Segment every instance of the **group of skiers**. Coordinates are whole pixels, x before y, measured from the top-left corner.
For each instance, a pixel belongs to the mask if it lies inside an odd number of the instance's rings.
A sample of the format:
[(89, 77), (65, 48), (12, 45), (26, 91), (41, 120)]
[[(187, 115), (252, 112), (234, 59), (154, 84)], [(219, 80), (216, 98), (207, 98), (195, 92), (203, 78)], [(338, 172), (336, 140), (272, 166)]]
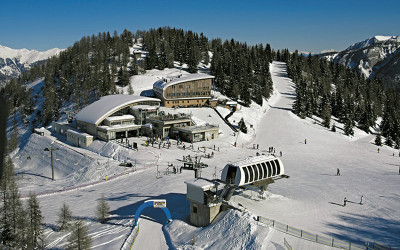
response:
[[(346, 206), (347, 201), (348, 203), (347, 197), (344, 197), (344, 202), (343, 206)], [(363, 205), (363, 198), (364, 200), (363, 196), (363, 194), (360, 199), (360, 200), (359, 204), (362, 205)]]

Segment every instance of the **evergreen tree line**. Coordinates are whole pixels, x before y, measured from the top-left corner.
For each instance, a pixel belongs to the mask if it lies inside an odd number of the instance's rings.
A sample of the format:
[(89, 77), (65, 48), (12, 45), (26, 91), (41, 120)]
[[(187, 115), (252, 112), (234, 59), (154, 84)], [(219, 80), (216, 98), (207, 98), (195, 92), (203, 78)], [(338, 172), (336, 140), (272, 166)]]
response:
[(1, 199), (0, 197), (0, 241), (3, 246), (12, 249), (45, 249), (45, 243), (43, 235), (43, 219), (38, 201), (34, 193), (30, 193), (29, 197), (25, 205), (21, 200), (17, 185), (14, 178), (14, 167), (11, 158), (7, 157), (5, 161), (3, 173), (1, 177), (0, 190)]
[(148, 71), (155, 68), (162, 70), (165, 68), (172, 68), (174, 65), (174, 61), (179, 62), (180, 65), (187, 64), (188, 70), (191, 73), (196, 73), (198, 70), (198, 63), (203, 62), (207, 65), (210, 60), (208, 50), (209, 52), (209, 43), (208, 38), (201, 33), (200, 35), (191, 31), (185, 31), (181, 29), (177, 29), (168, 27), (162, 27), (164, 28), (152, 29), (140, 32), (143, 38), (143, 49), (149, 52), (145, 61), (145, 66)]
[(347, 67), (341, 64), (336, 64), (316, 55), (311, 55), (305, 56), (296, 52), (290, 54), (288, 50), (276, 51), (276, 59), (287, 63), (288, 76), (292, 79), (296, 86), (296, 98), (293, 105), (293, 112), (302, 118), (309, 117), (313, 115), (321, 117), (323, 126), (327, 127), (334, 126), (331, 122), (331, 116), (336, 117), (340, 123), (344, 123), (344, 133), (347, 135), (353, 135), (355, 126), (370, 134), (370, 127), (375, 125), (378, 117), (383, 117), (380, 126), (382, 135), (386, 138), (386, 145), (400, 147), (400, 111), (399, 91), (389, 87), (385, 88), (379, 80), (375, 79), (366, 79), (358, 70)]
[[(11, 159), (8, 155), (5, 161), (3, 173), (1, 177), (0, 184), (0, 247), (4, 247), (11, 249), (46, 249), (46, 243), (43, 235), (44, 229), (43, 218), (38, 199), (34, 193), (30, 193), (26, 204), (23, 204), (15, 179), (14, 166)], [(68, 206), (64, 203), (58, 215), (57, 223), (59, 231), (69, 231), (70, 235), (68, 239), (67, 249), (90, 249), (92, 240), (88, 233), (88, 227), (82, 219), (73, 220), (72, 213)], [(97, 218), (100, 223), (105, 223), (108, 219), (110, 208), (103, 194), (97, 204), (95, 213)]]
[(249, 46), (245, 43), (241, 43), (232, 39), (229, 41), (227, 40), (222, 43), (221, 39), (213, 39), (211, 42), (211, 50), (213, 54), (211, 65), (211, 74), (215, 76), (215, 85), (222, 93), (235, 100), (240, 100), (244, 106), (248, 106), (252, 100), (261, 105), (263, 98), (269, 98), (273, 90), (272, 81), (269, 69), (270, 64), (275, 54), (268, 43), (265, 47), (261, 44), (253, 46)]

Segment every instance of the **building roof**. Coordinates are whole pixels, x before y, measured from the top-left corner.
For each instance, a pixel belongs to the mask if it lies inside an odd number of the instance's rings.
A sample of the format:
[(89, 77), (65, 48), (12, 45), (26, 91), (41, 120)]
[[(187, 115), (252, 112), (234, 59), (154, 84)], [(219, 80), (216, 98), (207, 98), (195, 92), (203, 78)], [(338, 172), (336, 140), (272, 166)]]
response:
[(196, 73), (198, 74), (189, 74), (181, 75), (178, 77), (172, 79), (168, 79), (167, 77), (167, 81), (161, 80), (158, 81), (153, 84), (153, 88), (165, 89), (170, 86), (173, 85), (180, 83), (197, 80), (207, 79), (211, 79), (215, 78), (214, 76), (206, 74), (200, 73)]
[(128, 120), (134, 119), (136, 118), (132, 115), (124, 115), (120, 116), (112, 116), (105, 119), (109, 121), (113, 121)]
[(152, 98), (139, 96), (127, 95), (109, 95), (103, 97), (97, 101), (85, 107), (80, 112), (76, 114), (75, 118), (76, 120), (98, 125), (100, 123), (106, 118), (117, 111), (131, 104), (136, 102), (147, 101), (153, 101), (160, 102), (160, 100), (156, 98)]
[(183, 182), (187, 184), (188, 185), (193, 186), (198, 188), (202, 188), (204, 190), (209, 190), (219, 184), (217, 184), (209, 180), (200, 178), (196, 178), (198, 179), (188, 180)]
[(205, 124), (207, 125), (192, 126), (178, 127), (173, 128), (179, 131), (191, 132), (195, 133), (196, 132), (201, 132), (215, 130), (219, 130), (219, 126), (217, 125), (209, 124)]
[(232, 163), (229, 163), (229, 165), (238, 166), (238, 167), (240, 166), (252, 164), (261, 162), (269, 160), (276, 159), (276, 157), (267, 155), (261, 155), (259, 156), (248, 157), (248, 158)]
[(67, 132), (68, 133), (70, 133), (80, 136), (88, 137), (91, 138), (89, 137), (93, 138), (93, 136), (84, 132), (82, 132), (78, 130), (71, 128), (72, 129), (68, 129)]

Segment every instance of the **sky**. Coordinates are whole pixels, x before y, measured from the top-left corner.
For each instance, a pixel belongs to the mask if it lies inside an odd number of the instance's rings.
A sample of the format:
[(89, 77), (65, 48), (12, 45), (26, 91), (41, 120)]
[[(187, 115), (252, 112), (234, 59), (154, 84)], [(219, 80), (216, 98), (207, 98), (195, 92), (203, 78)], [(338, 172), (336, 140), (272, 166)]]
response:
[(203, 33), (209, 38), (234, 39), (248, 44), (269, 43), (273, 49), (287, 48), (291, 51), (296, 50), (315, 53), (329, 49), (342, 50), (354, 43), (378, 35), (400, 35), (399, 16), (400, 0), (366, 0), (362, 1), (342, 0), (302, 0), (266, 1), (244, 0), (240, 1), (210, 0), (140, 0), (136, 1), (116, 0), (88, 0), (84, 1), (66, 0), (0, 0), (0, 45), (18, 49), (24, 48), (42, 51), (54, 48), (67, 48), (82, 37), (109, 31), (112, 35), (115, 30), (120, 34), (125, 28), (133, 32), (166, 26)]

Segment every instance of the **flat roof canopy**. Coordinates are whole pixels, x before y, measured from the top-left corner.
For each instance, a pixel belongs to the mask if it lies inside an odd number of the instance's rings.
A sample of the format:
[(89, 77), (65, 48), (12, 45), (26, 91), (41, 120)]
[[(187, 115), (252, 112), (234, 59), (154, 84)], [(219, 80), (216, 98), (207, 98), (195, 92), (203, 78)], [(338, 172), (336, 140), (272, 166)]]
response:
[(75, 117), (76, 120), (98, 125), (100, 123), (109, 116), (121, 109), (133, 103), (138, 102), (142, 102), (151, 101), (160, 103), (160, 100), (156, 98), (152, 98), (139, 96), (128, 95), (124, 95), (118, 94), (120, 95), (111, 95), (105, 96), (93, 103), (87, 106), (80, 111)]

